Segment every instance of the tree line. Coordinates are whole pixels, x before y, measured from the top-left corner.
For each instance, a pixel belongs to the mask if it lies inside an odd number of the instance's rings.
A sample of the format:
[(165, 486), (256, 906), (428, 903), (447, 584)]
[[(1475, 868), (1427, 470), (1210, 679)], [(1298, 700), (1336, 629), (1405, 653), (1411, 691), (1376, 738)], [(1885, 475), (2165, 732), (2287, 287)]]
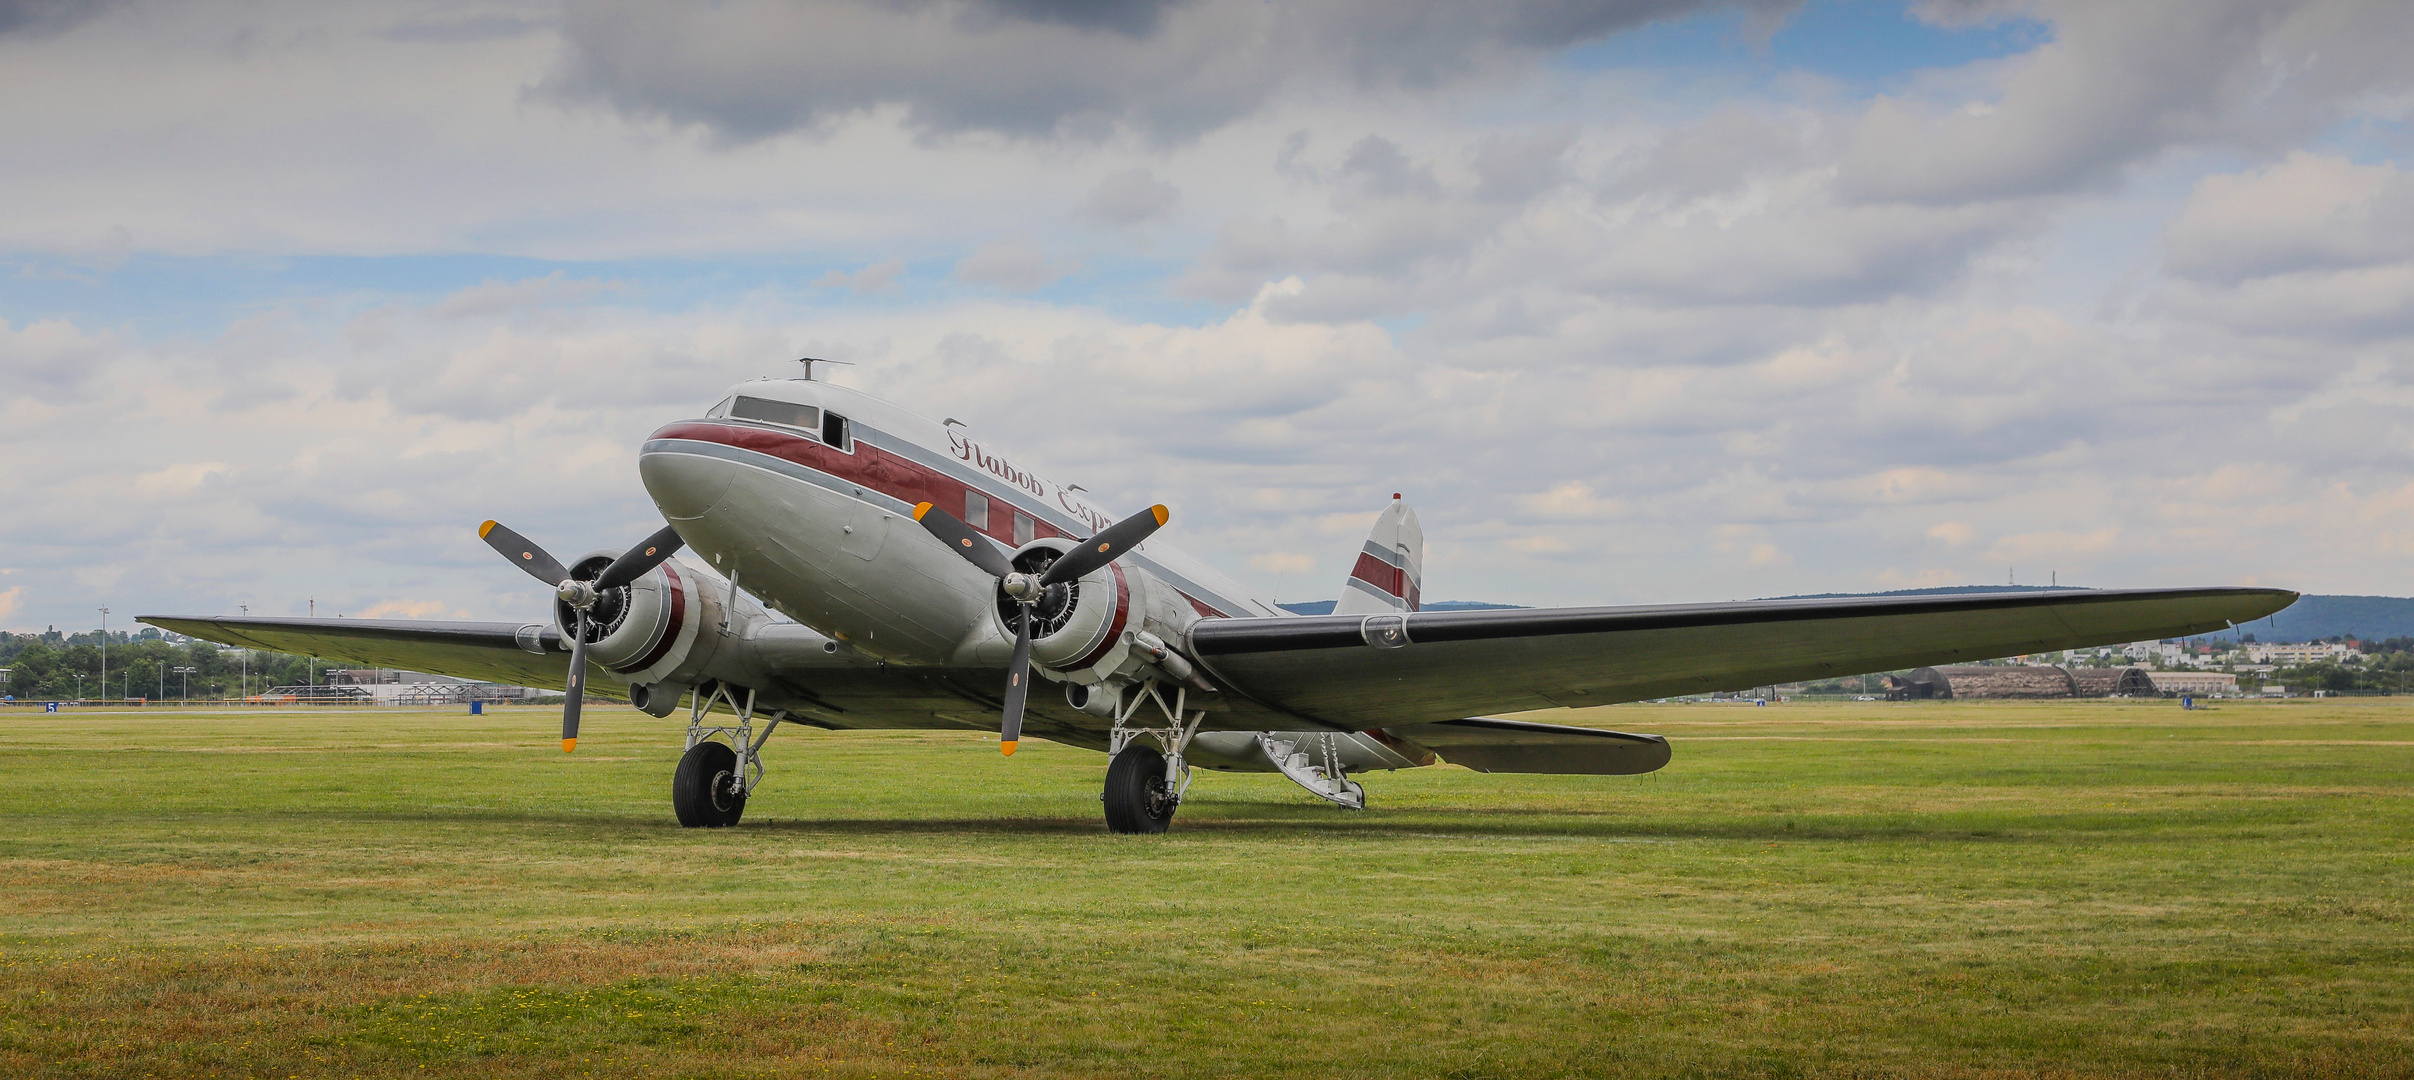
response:
[[(302, 684), (317, 681), (317, 673), (333, 665), (321, 659), (257, 650), (226, 649), (205, 641), (171, 642), (153, 630), (137, 634), (110, 632), (106, 654), (108, 687), (101, 686), (102, 642), (98, 632), (73, 635), (0, 633), (0, 668), (9, 669), (7, 685), (0, 692), (21, 701), (137, 698), (180, 701), (189, 685), (192, 699), (215, 699), (243, 696), (247, 670), (249, 691), (254, 694), (269, 686)], [(181, 666), (196, 669), (187, 676), (174, 671)]]

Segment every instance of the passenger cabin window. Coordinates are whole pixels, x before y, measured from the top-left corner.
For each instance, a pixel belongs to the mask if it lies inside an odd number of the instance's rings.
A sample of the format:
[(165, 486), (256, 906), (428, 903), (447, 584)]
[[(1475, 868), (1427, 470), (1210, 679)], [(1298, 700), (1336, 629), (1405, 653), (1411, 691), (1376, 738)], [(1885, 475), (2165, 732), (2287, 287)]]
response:
[(965, 500), (965, 521), (974, 528), (984, 530), (989, 527), (989, 501), (987, 497), (977, 492), (968, 491)]
[(1034, 539), (1035, 531), (1033, 520), (1027, 516), (1018, 512), (1013, 515), (1013, 542), (1018, 546), (1030, 543)]
[(850, 425), (848, 419), (842, 416), (825, 412), (822, 417), (821, 432), (823, 441), (833, 448), (845, 452), (852, 452)]
[(722, 400), (706, 412), (706, 417), (717, 418), (724, 417), (728, 415), (735, 398), (731, 397)]
[(761, 421), (800, 428), (810, 431), (822, 427), (821, 410), (814, 406), (743, 396), (737, 396), (731, 406), (729, 415), (736, 418)]

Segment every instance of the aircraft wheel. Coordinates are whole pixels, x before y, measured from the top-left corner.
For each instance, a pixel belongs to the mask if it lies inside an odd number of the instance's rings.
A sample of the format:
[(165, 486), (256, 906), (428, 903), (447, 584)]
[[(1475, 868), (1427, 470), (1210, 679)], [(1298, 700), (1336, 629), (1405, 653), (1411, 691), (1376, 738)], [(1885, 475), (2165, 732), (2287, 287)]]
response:
[(1165, 778), (1166, 761), (1162, 754), (1152, 747), (1134, 744), (1112, 757), (1106, 778), (1103, 798), (1108, 829), (1116, 834), (1160, 834), (1166, 832), (1178, 803), (1177, 793), (1168, 788)]
[(738, 768), (736, 753), (728, 745), (707, 740), (690, 748), (682, 757), (673, 778), (673, 805), (679, 823), (684, 827), (718, 828), (737, 825), (747, 797), (742, 790), (732, 791)]

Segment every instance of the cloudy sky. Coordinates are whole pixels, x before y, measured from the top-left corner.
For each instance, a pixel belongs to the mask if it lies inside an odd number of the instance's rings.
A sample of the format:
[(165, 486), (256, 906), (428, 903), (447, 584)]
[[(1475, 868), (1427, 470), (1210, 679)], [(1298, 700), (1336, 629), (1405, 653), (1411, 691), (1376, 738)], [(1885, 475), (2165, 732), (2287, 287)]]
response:
[(1395, 489), (1419, 508), (1429, 540), (1425, 595), (1534, 604), (1645, 603), (2007, 581), (2118, 586), (2263, 583), (2321, 592), (2414, 594), (2414, 210), (2412, 4), (2348, 2), (1449, 0), (954, 0), (290, 4), (0, 1), (0, 628), (81, 627), (151, 611), (539, 618), (540, 594), (473, 536), (494, 515), (561, 552), (626, 545), (658, 522), (633, 472), (643, 434), (805, 354), (855, 361), (837, 379), (945, 417), (1115, 508), (1169, 502), (1179, 544), (1287, 601), (1332, 597), (1370, 518)]

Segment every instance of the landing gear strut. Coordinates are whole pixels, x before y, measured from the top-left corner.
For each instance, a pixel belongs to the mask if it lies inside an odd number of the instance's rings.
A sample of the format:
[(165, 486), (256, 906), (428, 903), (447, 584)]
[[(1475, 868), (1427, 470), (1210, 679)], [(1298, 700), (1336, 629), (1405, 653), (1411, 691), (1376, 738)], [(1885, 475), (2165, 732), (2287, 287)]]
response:
[[(1119, 702), (1110, 736), (1110, 764), (1102, 796), (1109, 831), (1120, 834), (1162, 834), (1167, 829), (1188, 785), (1191, 771), (1183, 755), (1206, 715), (1203, 710), (1187, 711), (1187, 689), (1177, 688), (1173, 703), (1167, 703), (1156, 682), (1151, 679), (1126, 701)], [(1143, 728), (1129, 723), (1144, 705), (1153, 701), (1172, 724), (1163, 728)], [(1159, 746), (1142, 745), (1139, 736), (1150, 736)]]
[[(687, 735), (687, 746), (673, 778), (673, 807), (680, 825), (691, 828), (716, 828), (734, 826), (739, 822), (749, 793), (762, 776), (760, 749), (787, 714), (774, 711), (759, 736), (753, 729), (755, 691), (747, 690), (742, 704), (726, 685), (716, 685), (709, 696), (699, 691), (691, 695), (691, 723)], [(738, 717), (736, 725), (707, 726), (705, 721), (714, 703), (725, 700)], [(716, 734), (728, 738), (727, 744), (713, 739)]]

